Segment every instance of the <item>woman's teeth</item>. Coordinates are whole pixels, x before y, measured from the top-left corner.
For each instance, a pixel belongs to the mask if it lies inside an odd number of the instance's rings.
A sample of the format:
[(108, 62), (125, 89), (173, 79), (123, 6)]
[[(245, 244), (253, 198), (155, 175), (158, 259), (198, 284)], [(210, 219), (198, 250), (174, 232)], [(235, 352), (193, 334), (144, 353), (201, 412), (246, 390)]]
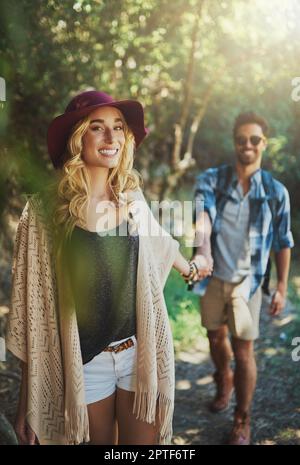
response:
[(117, 154), (118, 153), (118, 149), (99, 149), (98, 151), (101, 155), (108, 156), (113, 156)]

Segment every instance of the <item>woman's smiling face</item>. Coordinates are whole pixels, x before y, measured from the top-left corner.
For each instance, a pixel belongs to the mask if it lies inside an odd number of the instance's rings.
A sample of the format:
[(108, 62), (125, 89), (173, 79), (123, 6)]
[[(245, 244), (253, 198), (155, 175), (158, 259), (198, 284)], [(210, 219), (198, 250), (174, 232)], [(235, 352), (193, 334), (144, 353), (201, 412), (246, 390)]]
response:
[(124, 118), (120, 111), (116, 108), (107, 106), (94, 110), (90, 115), (90, 121), (88, 129), (84, 135), (82, 140), (83, 144), (82, 158), (87, 165), (109, 168), (114, 168), (118, 163), (122, 153), (125, 143), (125, 125)]

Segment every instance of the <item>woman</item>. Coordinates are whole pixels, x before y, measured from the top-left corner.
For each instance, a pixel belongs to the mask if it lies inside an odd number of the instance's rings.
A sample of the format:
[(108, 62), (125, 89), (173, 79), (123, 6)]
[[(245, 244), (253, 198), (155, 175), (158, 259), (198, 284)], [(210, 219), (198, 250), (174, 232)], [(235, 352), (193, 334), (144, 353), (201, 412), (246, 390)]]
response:
[(48, 129), (48, 148), (53, 164), (59, 174), (53, 197), (35, 195), (28, 200), (19, 223), (14, 255), (12, 303), (7, 332), (7, 347), (24, 362), (20, 400), (16, 423), (16, 430), (21, 443), (60, 444), (78, 444), (89, 441), (93, 444), (146, 444), (167, 443), (171, 440), (174, 397), (174, 367), (172, 339), (162, 289), (172, 265), (188, 280), (197, 279), (197, 266), (186, 261), (178, 250), (178, 243), (160, 227), (149, 210), (139, 186), (139, 177), (132, 167), (134, 147), (138, 147), (147, 134), (141, 103), (134, 101), (117, 101), (103, 92), (87, 91), (73, 98), (63, 114), (53, 120)]

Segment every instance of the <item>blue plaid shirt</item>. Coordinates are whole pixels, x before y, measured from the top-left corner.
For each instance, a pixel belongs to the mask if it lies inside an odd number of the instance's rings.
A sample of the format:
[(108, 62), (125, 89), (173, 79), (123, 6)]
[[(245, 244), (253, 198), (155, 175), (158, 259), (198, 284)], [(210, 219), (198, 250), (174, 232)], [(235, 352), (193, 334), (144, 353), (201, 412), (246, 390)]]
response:
[[(272, 248), (276, 253), (285, 248), (292, 248), (294, 244), (292, 234), (290, 228), (290, 204), (288, 191), (283, 184), (273, 178), (273, 188), (270, 193), (266, 193), (262, 180), (262, 170), (258, 170), (251, 176), (250, 207), (249, 237), (251, 260), (251, 289), (249, 289), (249, 299), (253, 295), (261, 283), (266, 271), (269, 255)], [(220, 230), (222, 218), (222, 213), (226, 202), (231, 196), (233, 189), (237, 186), (238, 180), (234, 169), (226, 189), (222, 190), (220, 186), (225, 184), (225, 180), (221, 178), (225, 175), (226, 167), (210, 168), (197, 177), (195, 193), (195, 199), (200, 200), (204, 200), (204, 210), (208, 212), (212, 225), (212, 254), (214, 238)], [(210, 278), (206, 278), (194, 286), (194, 292), (200, 295), (204, 294)], [(218, 209), (217, 206), (217, 198), (222, 200), (218, 200)], [(274, 206), (270, 207), (271, 201)]]

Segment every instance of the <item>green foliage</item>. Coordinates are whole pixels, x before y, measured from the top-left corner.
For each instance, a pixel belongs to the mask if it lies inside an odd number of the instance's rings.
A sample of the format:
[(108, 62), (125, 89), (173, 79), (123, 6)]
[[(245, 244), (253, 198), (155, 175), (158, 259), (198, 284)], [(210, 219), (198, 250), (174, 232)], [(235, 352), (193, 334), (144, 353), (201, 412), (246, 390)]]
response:
[(187, 348), (190, 345), (194, 344), (197, 339), (201, 337), (205, 337), (206, 331), (201, 325), (201, 322), (199, 312), (199, 297), (187, 290), (186, 285), (178, 272), (173, 269), (166, 284), (164, 293), (166, 300), (174, 341), (174, 345), (176, 350)]
[[(187, 76), (194, 21), (202, 6), (199, 32), (196, 44), (191, 104), (182, 149), (185, 151), (190, 124), (201, 104), (209, 86), (214, 83), (212, 96), (203, 120), (196, 135), (193, 155), (198, 162), (193, 174), (209, 166), (232, 159), (233, 150), (231, 133), (234, 119), (240, 111), (251, 109), (263, 114), (269, 121), (273, 140), (265, 162), (287, 186), (291, 193), (293, 210), (297, 221), (300, 204), (297, 188), (300, 181), (299, 154), (299, 127), (300, 103), (291, 100), (292, 78), (298, 75), (300, 5), (293, 0), (246, 1), (242, 0), (207, 1), (197, 0), (123, 0), (86, 0), (61, 2), (57, 0), (3, 0), (1, 4), (0, 27), (0, 75), (5, 78), (7, 85), (7, 103), (0, 109), (1, 163), (1, 190), (4, 204), (9, 204), (14, 189), (22, 192), (30, 187), (27, 172), (23, 170), (24, 160), (28, 158), (28, 164), (36, 163), (51, 175), (52, 169), (46, 149), (46, 132), (49, 123), (54, 116), (62, 112), (66, 104), (75, 93), (90, 88), (102, 89), (120, 98), (139, 98), (145, 106), (147, 124), (152, 132), (139, 151), (135, 162), (150, 189), (159, 191), (170, 171), (170, 160), (174, 139), (174, 124), (179, 118), (184, 100), (183, 91)], [(194, 182), (189, 176), (182, 181)]]

